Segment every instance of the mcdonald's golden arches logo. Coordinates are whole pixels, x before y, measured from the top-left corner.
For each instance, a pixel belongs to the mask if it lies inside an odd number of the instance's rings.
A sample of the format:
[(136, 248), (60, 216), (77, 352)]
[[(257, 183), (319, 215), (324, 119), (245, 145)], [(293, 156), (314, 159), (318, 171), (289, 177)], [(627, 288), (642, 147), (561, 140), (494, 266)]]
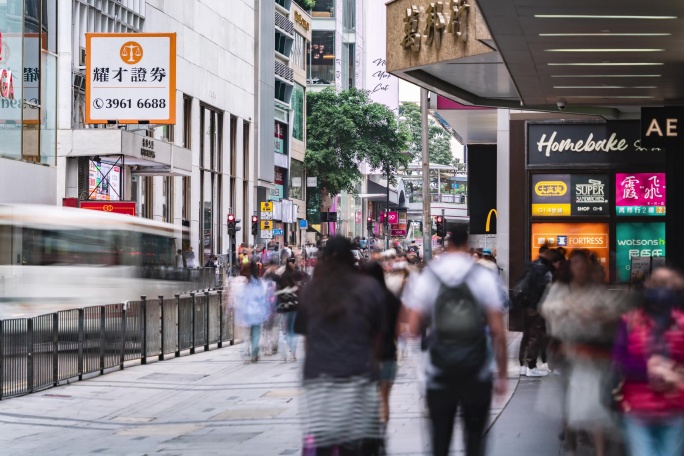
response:
[(493, 213), (495, 217), (498, 218), (498, 213), (496, 209), (491, 209), (488, 214), (486, 221), (486, 226), (485, 228), (486, 232), (490, 232), (491, 217)]

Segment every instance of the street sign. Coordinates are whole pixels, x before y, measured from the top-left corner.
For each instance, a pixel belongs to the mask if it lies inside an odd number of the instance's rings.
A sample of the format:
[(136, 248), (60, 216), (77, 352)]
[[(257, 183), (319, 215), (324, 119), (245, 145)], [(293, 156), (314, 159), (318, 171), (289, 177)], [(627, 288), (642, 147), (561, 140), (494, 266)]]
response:
[(260, 206), (261, 208), (261, 212), (273, 212), (273, 203), (269, 201), (270, 202), (261, 202)]
[(299, 228), (304, 230), (308, 229), (308, 224), (307, 220), (299, 220)]
[(260, 233), (260, 237), (263, 239), (271, 239), (273, 238), (273, 234), (271, 230), (261, 230)]
[(306, 182), (307, 180), (307, 187), (317, 187), (317, 177), (307, 177)]
[(272, 232), (274, 236), (282, 236), (284, 234), (284, 230), (282, 229), (273, 229)]
[(136, 124), (142, 122), (153, 124), (175, 124), (176, 110), (176, 33), (86, 33), (86, 112), (85, 123), (90, 124), (105, 124), (111, 122), (117, 122), (121, 124)]
[(391, 236), (406, 236), (407, 232), (407, 230), (403, 229), (391, 229)]
[(263, 220), (272, 220), (273, 218), (273, 212), (261, 212), (260, 215), (260, 219)]
[(261, 230), (272, 230), (273, 228), (273, 222), (271, 221), (265, 220), (261, 220), (260, 225)]

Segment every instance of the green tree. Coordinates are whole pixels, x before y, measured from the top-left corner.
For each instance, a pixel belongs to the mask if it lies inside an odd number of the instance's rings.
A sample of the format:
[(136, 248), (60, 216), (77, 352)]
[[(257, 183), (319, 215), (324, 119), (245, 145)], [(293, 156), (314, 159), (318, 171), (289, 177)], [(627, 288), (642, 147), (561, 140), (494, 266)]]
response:
[[(451, 165), (453, 162), (451, 146), (451, 135), (437, 122), (433, 118), (428, 118), (428, 145), (430, 162), (445, 165)], [(412, 161), (420, 161), (422, 150), (422, 133), (421, 112), (420, 107), (417, 103), (409, 102), (405, 102), (400, 105), (399, 113), (407, 119), (405, 123), (411, 134), (408, 150), (411, 153)]]
[(312, 9), (315, 5), (316, 4), (316, 0), (294, 0), (297, 4), (301, 6), (303, 9), (308, 10)]
[(364, 161), (369, 163), (371, 167), (395, 174), (397, 169), (408, 164), (409, 158), (403, 152), (407, 149), (409, 134), (407, 130), (399, 125), (393, 112), (383, 104), (371, 102), (367, 92), (356, 89), (350, 89), (339, 93), (329, 88), (317, 93), (313, 92), (307, 95), (307, 148), (305, 159), (307, 175), (318, 177), (319, 187), (323, 192), (332, 195), (345, 191), (353, 193), (355, 185), (362, 177), (358, 167)]

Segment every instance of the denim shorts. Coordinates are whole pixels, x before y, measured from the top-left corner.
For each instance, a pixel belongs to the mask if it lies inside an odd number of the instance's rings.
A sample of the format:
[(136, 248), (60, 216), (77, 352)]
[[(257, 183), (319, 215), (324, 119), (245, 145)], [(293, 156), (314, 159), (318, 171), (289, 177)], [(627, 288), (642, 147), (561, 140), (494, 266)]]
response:
[(396, 378), (398, 367), (397, 361), (385, 360), (380, 362), (379, 379), (380, 382), (393, 382)]

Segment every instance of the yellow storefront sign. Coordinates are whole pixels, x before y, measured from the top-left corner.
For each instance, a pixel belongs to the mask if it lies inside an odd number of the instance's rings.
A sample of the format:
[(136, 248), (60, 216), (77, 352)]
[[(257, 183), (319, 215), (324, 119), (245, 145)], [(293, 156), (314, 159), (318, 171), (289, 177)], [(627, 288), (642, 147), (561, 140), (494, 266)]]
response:
[(263, 220), (260, 222), (260, 226), (261, 230), (272, 230), (273, 228), (273, 222), (268, 220)]
[(260, 206), (261, 208), (261, 212), (272, 212), (273, 210), (273, 203), (271, 202), (261, 202)]
[(532, 216), (571, 216), (571, 204), (556, 203), (558, 204), (532, 204)]

